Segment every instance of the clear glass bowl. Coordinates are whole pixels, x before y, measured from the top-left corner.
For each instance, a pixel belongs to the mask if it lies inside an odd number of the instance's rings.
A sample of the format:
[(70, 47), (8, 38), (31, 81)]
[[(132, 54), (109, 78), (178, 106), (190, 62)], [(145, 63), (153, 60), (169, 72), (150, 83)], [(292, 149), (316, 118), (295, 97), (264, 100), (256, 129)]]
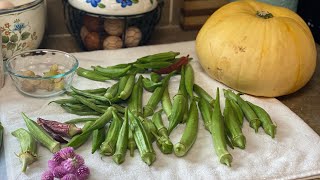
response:
[(6, 68), (15, 85), (18, 90), (27, 95), (34, 97), (49, 97), (61, 94), (67, 90), (68, 90), (71, 85), (74, 75), (78, 66), (78, 60), (74, 56), (64, 52), (55, 50), (43, 49), (39, 49), (35, 50), (25, 51), (15, 55), (8, 59), (6, 63)]

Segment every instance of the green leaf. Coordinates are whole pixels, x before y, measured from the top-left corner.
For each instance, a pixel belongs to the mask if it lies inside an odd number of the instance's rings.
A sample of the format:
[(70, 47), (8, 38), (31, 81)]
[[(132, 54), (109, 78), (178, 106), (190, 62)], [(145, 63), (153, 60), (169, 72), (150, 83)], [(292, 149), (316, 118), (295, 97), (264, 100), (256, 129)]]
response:
[(150, 3), (153, 4), (153, 0), (150, 0)]
[(23, 34), (22, 32), (21, 38), (22, 40), (26, 40), (30, 35), (30, 33), (28, 32), (24, 32)]
[(10, 50), (14, 50), (16, 46), (16, 43), (9, 42), (7, 45), (7, 49)]
[(139, 2), (139, 0), (132, 0), (133, 4), (134, 2), (135, 4)]
[(18, 36), (19, 35), (15, 34), (11, 36), (10, 39), (11, 42), (17, 42), (18, 40)]
[(100, 8), (105, 8), (106, 7), (103, 3), (99, 3), (98, 6)]
[(9, 41), (9, 37), (7, 36), (2, 36), (2, 43), (8, 43)]

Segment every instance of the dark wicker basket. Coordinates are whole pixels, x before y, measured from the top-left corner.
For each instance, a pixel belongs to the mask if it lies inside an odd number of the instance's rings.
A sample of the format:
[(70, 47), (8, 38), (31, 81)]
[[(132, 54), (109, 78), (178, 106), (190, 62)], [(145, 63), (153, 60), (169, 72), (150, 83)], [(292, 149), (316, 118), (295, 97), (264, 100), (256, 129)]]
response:
[[(63, 0), (64, 10), (64, 16), (66, 25), (69, 31), (75, 38), (80, 46), (82, 50), (94, 50), (103, 49), (103, 40), (109, 35), (104, 29), (104, 21), (107, 19), (118, 19), (124, 22), (124, 31), (119, 36), (122, 42), (122, 48), (126, 48), (126, 31), (129, 27), (133, 26), (139, 29), (141, 33), (141, 39), (137, 45), (138, 46), (147, 44), (153, 32), (155, 27), (158, 23), (160, 19), (163, 5), (163, 1), (159, 1), (158, 6), (153, 10), (142, 14), (125, 16), (103, 15), (99, 14), (95, 14), (83, 11), (76, 8), (69, 4), (67, 0)], [(88, 48), (81, 37), (80, 33), (81, 29), (84, 25), (83, 19), (86, 15), (97, 19), (98, 28), (96, 32), (99, 36), (99, 47), (93, 48)]]

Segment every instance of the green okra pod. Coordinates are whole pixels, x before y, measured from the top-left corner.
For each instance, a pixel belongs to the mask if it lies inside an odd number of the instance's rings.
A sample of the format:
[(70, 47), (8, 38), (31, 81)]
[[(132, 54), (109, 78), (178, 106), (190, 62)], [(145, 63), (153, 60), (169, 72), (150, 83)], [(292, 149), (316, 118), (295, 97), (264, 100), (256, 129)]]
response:
[(127, 82), (124, 88), (120, 93), (118, 97), (119, 98), (123, 100), (125, 100), (131, 95), (135, 82), (135, 74), (130, 74), (132, 75), (129, 75)]
[(135, 67), (142, 69), (148, 69), (146, 70), (153, 69), (158, 69), (166, 67), (172, 64), (172, 62), (162, 61), (158, 62), (153, 62), (141, 64), (137, 64), (139, 63), (132, 65)]
[(88, 70), (81, 67), (80, 66), (77, 70), (77, 75), (80, 76), (81, 76), (88, 79), (96, 81), (101, 81), (103, 82), (111, 79), (111, 78), (104, 76), (92, 70)]
[(144, 89), (150, 92), (154, 92), (156, 88), (160, 87), (162, 84), (161, 80), (160, 82), (154, 82), (148, 78), (143, 78), (142, 82)]
[(163, 93), (163, 95), (161, 99), (161, 101), (162, 107), (164, 111), (168, 118), (169, 117), (170, 117), (172, 110), (172, 104), (169, 92), (169, 84), (165, 89)]
[(108, 131), (105, 139), (103, 143), (101, 144), (100, 149), (100, 153), (107, 156), (113, 155), (116, 149), (116, 145), (119, 135), (120, 130), (123, 122), (122, 118), (120, 117), (116, 111), (112, 111), (113, 120)]
[(243, 124), (244, 114), (241, 109), (239, 105), (238, 106), (237, 102), (232, 99), (230, 99), (230, 102), (233, 109), (237, 117), (238, 121), (241, 127)]
[(4, 128), (1, 123), (0, 121), (0, 150), (1, 150), (3, 142), (3, 138)]
[(128, 109), (126, 108), (125, 114), (125, 118), (123, 123), (122, 124), (119, 134), (119, 136), (117, 140), (116, 146), (116, 150), (112, 157), (113, 161), (119, 164), (123, 163), (125, 161), (125, 157), (128, 146), (129, 127), (128, 113)]
[(126, 86), (129, 76), (130, 75), (124, 75), (126, 76), (122, 76), (118, 82), (119, 82), (118, 89), (116, 95), (110, 100), (114, 103), (117, 102), (121, 100), (119, 97), (121, 92), (123, 91)]
[(113, 115), (113, 113), (111, 112), (115, 111), (115, 108), (113, 107), (109, 107), (102, 116), (101, 116), (95, 121), (93, 123), (88, 129), (84, 130), (83, 130), (82, 134), (90, 133), (95, 130), (98, 129), (102, 128), (103, 127), (112, 119)]
[(189, 112), (188, 113), (189, 108), (189, 105), (188, 98), (186, 98), (186, 104), (184, 105), (185, 107), (185, 109), (182, 120), (180, 123), (182, 124), (186, 123), (186, 122), (188, 118)]
[[(95, 94), (101, 94), (106, 92), (108, 90), (105, 88), (97, 88), (95, 89), (91, 89), (81, 90), (84, 92)], [(73, 92), (68, 92), (69, 95), (74, 95), (77, 93)]]
[[(199, 102), (198, 100), (198, 107), (201, 114), (202, 118), (204, 122), (205, 129), (209, 131), (211, 134), (211, 119), (213, 111), (213, 106), (211, 106), (208, 102), (208, 101), (203, 98), (200, 98)], [(233, 145), (232, 144), (227, 135), (228, 134), (225, 134), (226, 140), (227, 145), (231, 148), (234, 149)]]
[(193, 89), (196, 94), (200, 97), (203, 98), (209, 102), (209, 104), (213, 106), (214, 105), (214, 101), (215, 101), (213, 97), (212, 97), (200, 86), (196, 84), (194, 84)]
[(162, 110), (159, 111), (155, 113), (154, 114), (152, 118), (152, 121), (156, 127), (159, 134), (161, 136), (169, 137), (169, 134), (167, 128), (164, 126), (163, 121), (161, 116)]
[[(67, 98), (65, 99), (60, 99), (49, 102), (49, 104), (53, 102), (57, 104), (70, 104), (77, 105), (81, 104), (81, 102), (74, 98)], [(93, 103), (101, 105), (102, 103), (103, 105), (107, 103), (94, 99), (90, 98), (87, 98), (87, 100)]]
[(48, 104), (54, 103), (59, 104), (79, 104), (80, 103), (77, 99), (73, 98), (65, 98), (63, 99), (59, 99), (52, 101), (51, 100)]
[(99, 107), (95, 104), (89, 101), (85, 98), (84, 98), (81, 96), (77, 95), (73, 95), (73, 97), (77, 99), (79, 101), (84, 105), (97, 112), (101, 113), (101, 114), (105, 112), (105, 110), (103, 110), (103, 109)]
[(158, 133), (157, 141), (157, 145), (161, 151), (161, 152), (165, 154), (169, 154), (172, 153), (173, 149), (173, 145), (169, 137), (168, 131), (164, 125), (162, 119), (161, 115), (162, 111), (162, 110), (155, 113), (154, 114), (152, 118), (152, 121), (155, 126)]
[(231, 154), (228, 152), (227, 147), (226, 140), (226, 136), (223, 118), (220, 107), (220, 97), (219, 88), (217, 88), (216, 98), (215, 100), (214, 107), (211, 120), (211, 133), (213, 141), (215, 151), (219, 159), (220, 163), (224, 164), (230, 167), (231, 166), (232, 158)]
[(27, 166), (31, 164), (37, 160), (37, 143), (36, 141), (30, 133), (26, 130), (22, 128), (19, 128), (11, 133), (13, 136), (17, 138), (20, 143), (20, 147), (21, 151), (17, 156), (19, 157), (20, 161), (22, 164), (22, 172), (26, 172)]
[(129, 111), (129, 117), (132, 123), (131, 124), (131, 128), (133, 131), (133, 136), (137, 146), (140, 153), (141, 158), (146, 164), (151, 165), (156, 159), (156, 155), (151, 142), (148, 134), (144, 126), (140, 120), (133, 114)]
[(91, 93), (86, 92), (82, 90), (77, 89), (72, 86), (70, 87), (72, 91), (73, 90), (76, 94), (84, 96), (90, 98), (105, 102), (109, 102), (111, 101), (107, 98), (103, 96)]
[(177, 56), (181, 53), (177, 52), (175, 52), (169, 51), (171, 52), (167, 52), (159, 53), (155, 54), (142, 57), (138, 59), (137, 60), (136, 62), (141, 64), (144, 63), (160, 62), (163, 61), (174, 61), (176, 56)]
[[(91, 132), (89, 133), (85, 133), (84, 135), (84, 133), (77, 135), (73, 137), (72, 138), (68, 143), (67, 145), (68, 147), (72, 147), (76, 149), (77, 148), (84, 144), (90, 137), (91, 136)], [(93, 123), (92, 121), (89, 121), (85, 123), (82, 129), (83, 132), (86, 131), (91, 127)]]
[(190, 107), (190, 109), (185, 129), (182, 136), (180, 140), (177, 144), (174, 145), (174, 151), (175, 155), (180, 157), (186, 155), (196, 140), (198, 131), (198, 109), (195, 100), (192, 100)]
[(173, 100), (172, 111), (171, 115), (168, 117), (169, 121), (169, 125), (168, 129), (169, 133), (170, 134), (175, 127), (184, 120), (183, 119), (186, 109), (185, 107), (188, 102), (187, 93), (185, 86), (185, 66), (182, 66), (181, 72), (181, 76), (178, 93), (174, 96)]
[(94, 71), (98, 72), (98, 73), (113, 79), (116, 79), (125, 75), (126, 75), (126, 73), (130, 70), (132, 66), (130, 64), (126, 64), (128, 65), (124, 67), (107, 67), (95, 66), (93, 67)]
[(130, 152), (130, 156), (133, 157), (134, 157), (134, 151), (137, 147), (135, 140), (134, 141), (133, 131), (130, 127), (129, 129), (128, 142), (128, 148)]
[(104, 95), (106, 98), (111, 99), (116, 96), (116, 95), (118, 91), (119, 85), (119, 81), (117, 82), (110, 87), (106, 92)]
[(161, 75), (158, 74), (154, 72), (152, 72), (151, 71), (150, 76), (151, 81), (155, 83), (160, 82), (161, 78)]
[(59, 142), (55, 141), (45, 130), (34, 121), (26, 116), (23, 112), (22, 115), (22, 116), (29, 131), (32, 136), (39, 142), (53, 153), (54, 153), (60, 150), (61, 147)]
[(97, 116), (101, 115), (101, 113), (93, 111), (76, 111), (68, 106), (67, 106), (64, 104), (59, 105), (67, 112), (71, 114), (75, 114), (81, 116), (88, 116), (90, 115)]
[(185, 65), (185, 87), (188, 94), (191, 98), (193, 97), (193, 93), (194, 79), (194, 71), (190, 63), (189, 63)]
[(65, 123), (70, 124), (74, 124), (86, 122), (91, 121), (95, 121), (99, 118), (95, 117), (89, 118), (91, 117), (87, 118), (77, 118), (66, 121)]
[(249, 122), (251, 128), (252, 128), (256, 131), (254, 132), (258, 132), (259, 127), (261, 126), (261, 122), (258, 117), (254, 111), (247, 102), (242, 99), (239, 94), (236, 95), (235, 93), (230, 90), (224, 90), (225, 97), (228, 98), (235, 100), (236, 100), (237, 104), (238, 103), (246, 118)]
[(100, 148), (100, 146), (103, 142), (105, 139), (106, 132), (107, 130), (105, 125), (103, 128), (97, 129), (93, 131), (92, 144), (92, 149), (91, 153), (94, 154), (95, 151)]
[(92, 109), (82, 104), (74, 104), (66, 103), (62, 105), (66, 106), (75, 111), (92, 111)]
[(246, 141), (246, 139), (242, 132), (241, 127), (237, 118), (238, 118), (233, 109), (230, 101), (227, 97), (225, 100), (225, 107), (223, 112), (225, 125), (230, 138), (233, 145), (240, 148), (241, 149), (245, 149)]
[(140, 75), (137, 81), (134, 86), (130, 97), (128, 101), (128, 107), (131, 112), (137, 115), (142, 115), (142, 108), (143, 92), (142, 81), (143, 77), (144, 76)]
[(151, 142), (154, 142), (156, 139), (158, 135), (157, 129), (151, 120), (140, 116), (138, 118), (142, 123), (148, 135), (148, 138), (149, 136)]
[(146, 105), (143, 109), (143, 113), (144, 117), (145, 117), (149, 116), (153, 114), (155, 109), (160, 101), (161, 101), (163, 94), (164, 91), (167, 87), (169, 83), (169, 81), (171, 77), (174, 73), (175, 71), (169, 74), (163, 79), (163, 83), (161, 87), (156, 88), (155, 90), (149, 99)]
[(213, 109), (211, 105), (210, 105), (208, 101), (203, 98), (200, 98), (199, 103), (198, 101), (198, 106), (203, 120), (204, 122), (205, 129), (209, 131), (211, 134), (211, 119), (213, 111)]
[(247, 102), (252, 108), (258, 117), (262, 124), (262, 126), (266, 134), (270, 135), (273, 139), (275, 137), (276, 131), (277, 126), (275, 125), (271, 119), (270, 115), (262, 108), (252, 103), (247, 101)]

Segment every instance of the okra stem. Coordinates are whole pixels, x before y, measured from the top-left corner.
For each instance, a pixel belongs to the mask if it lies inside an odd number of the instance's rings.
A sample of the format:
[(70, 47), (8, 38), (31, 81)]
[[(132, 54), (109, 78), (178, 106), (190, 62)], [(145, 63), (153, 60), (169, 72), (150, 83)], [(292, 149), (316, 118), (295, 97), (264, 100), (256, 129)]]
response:
[(31, 164), (37, 160), (37, 145), (36, 141), (28, 131), (22, 128), (19, 128), (11, 133), (12, 135), (18, 139), (20, 143), (20, 147), (21, 151), (18, 156), (20, 160), (22, 163), (22, 172), (26, 172), (27, 166)]

